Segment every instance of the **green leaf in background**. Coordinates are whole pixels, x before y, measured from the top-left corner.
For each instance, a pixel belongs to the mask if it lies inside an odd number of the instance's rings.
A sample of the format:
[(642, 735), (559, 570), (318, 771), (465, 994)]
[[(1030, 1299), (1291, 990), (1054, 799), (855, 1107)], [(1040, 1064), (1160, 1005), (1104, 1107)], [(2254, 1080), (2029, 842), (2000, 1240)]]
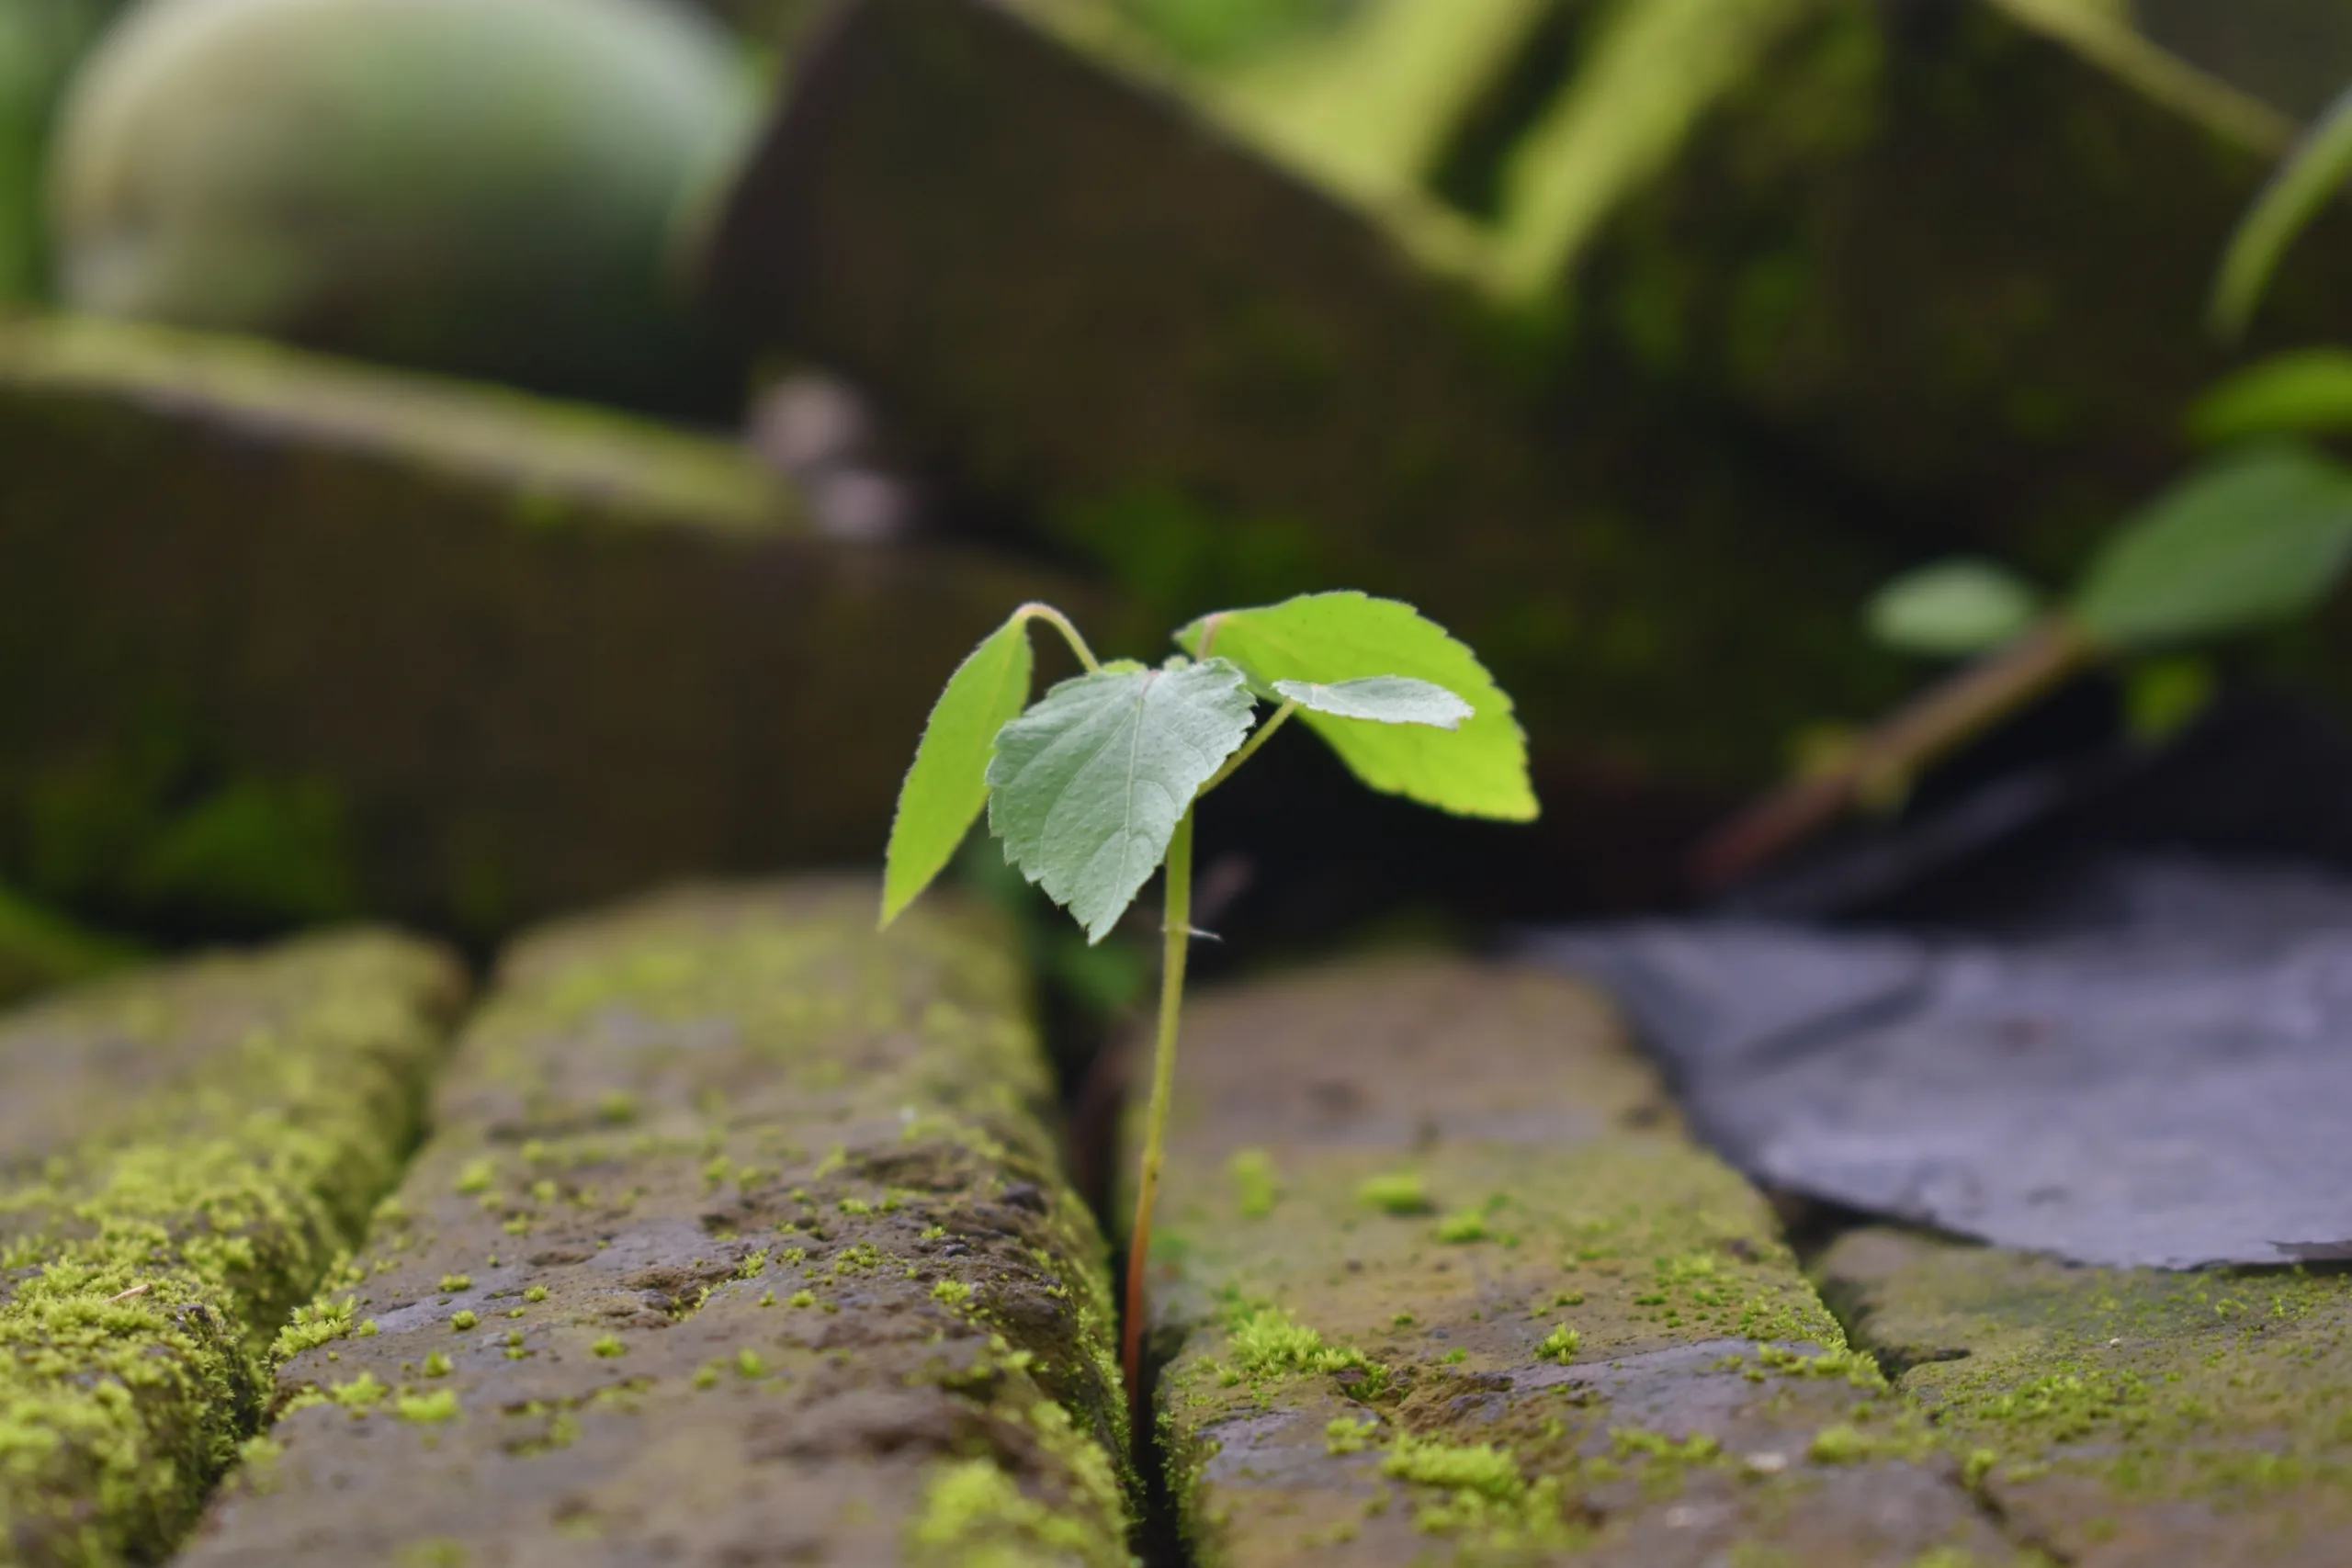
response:
[(1073, 915), (1094, 942), (1106, 935), (1160, 863), (1177, 825), (1200, 788), (1239, 746), (1250, 729), (1254, 703), (1240, 668), (1222, 658), (1159, 670), (1121, 663), (1062, 682), (1000, 731), (987, 774), (990, 827), (1006, 846), (1007, 858)]
[(1015, 615), (985, 639), (955, 671), (933, 706), (900, 793), (887, 853), (881, 924), (886, 927), (944, 870), (987, 800), (989, 762), (997, 733), (1027, 703), (1034, 660), (1024, 616)]
[(2227, 246), (2209, 307), (2213, 329), (2232, 341), (2242, 334), (2287, 247), (2352, 174), (2352, 90), (2339, 96), (2313, 121), (2243, 216)]
[(1931, 564), (1902, 575), (1880, 589), (1865, 609), (1871, 635), (1883, 645), (1928, 657), (1955, 658), (1984, 652), (2007, 643), (2028, 629), (2040, 613), (2039, 596), (2032, 587), (1999, 565), (1979, 558), (1963, 558)]
[(1197, 656), (1214, 626), (1212, 651), (1240, 665), (1259, 690), (1272, 692), (1278, 682), (1292, 681), (1331, 686), (1375, 676), (1403, 676), (1440, 685), (1467, 703), (1475, 714), (1452, 733), (1419, 726), (1368, 725), (1310, 710), (1302, 716), (1364, 784), (1459, 815), (1520, 821), (1534, 819), (1540, 812), (1528, 774), (1526, 742), (1510, 702), (1470, 649), (1406, 604), (1349, 591), (1305, 595), (1267, 606), (1218, 613), (1190, 624), (1176, 634), (1180, 645)]
[(2283, 444), (2259, 448), (2203, 468), (2160, 497), (2116, 533), (2095, 558), (2069, 609), (2073, 616), (2090, 635), (2114, 649), (2131, 651), (2239, 630), (2286, 618), (2314, 605), (2332, 588), (2352, 554), (2352, 474), (2304, 447)]
[(2267, 435), (2330, 434), (2352, 430), (2352, 351), (2336, 348), (2313, 348), (2285, 353), (2265, 358), (2224, 378), (2195, 401), (2186, 423), (2191, 438), (2205, 444), (2218, 444)]
[(1394, 725), (1419, 725), (1452, 731), (1475, 715), (1471, 705), (1450, 691), (1430, 682), (1400, 676), (1374, 676), (1327, 685), (1287, 680), (1272, 682), (1277, 694), (1308, 711), (1348, 719)]

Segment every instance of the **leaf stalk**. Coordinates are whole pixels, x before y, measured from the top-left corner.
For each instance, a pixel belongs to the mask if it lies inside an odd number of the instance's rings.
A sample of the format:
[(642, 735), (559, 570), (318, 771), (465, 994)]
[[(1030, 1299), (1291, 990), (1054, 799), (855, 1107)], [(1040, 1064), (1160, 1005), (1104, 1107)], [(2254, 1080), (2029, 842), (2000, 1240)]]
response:
[(1190, 937), (1194, 807), (1188, 807), (1176, 828), (1166, 858), (1164, 874), (1164, 952), (1150, 1092), (1128, 1259), (1122, 1356), (1136, 1443), (1143, 1444), (1149, 1413), (1144, 1391), (1142, 1355), (1146, 1321), (1149, 1247), (1170, 1101), (1185, 971)]
[(1073, 623), (1060, 610), (1042, 602), (1031, 601), (1018, 607), (1012, 617), (1019, 621), (1042, 620), (1052, 626), (1058, 631), (1086, 671), (1091, 673), (1100, 671), (1099, 661)]

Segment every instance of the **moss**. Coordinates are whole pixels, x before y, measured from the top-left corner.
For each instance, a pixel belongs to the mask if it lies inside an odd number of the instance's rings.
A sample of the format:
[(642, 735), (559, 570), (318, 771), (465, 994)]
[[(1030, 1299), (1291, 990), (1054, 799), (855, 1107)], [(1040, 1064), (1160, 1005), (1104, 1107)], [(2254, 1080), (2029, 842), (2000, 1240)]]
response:
[(1574, 1360), (1581, 1337), (1576, 1330), (1563, 1325), (1555, 1327), (1536, 1348), (1536, 1359), (1566, 1365)]
[(1279, 1193), (1276, 1169), (1272, 1156), (1262, 1149), (1247, 1149), (1237, 1152), (1227, 1163), (1227, 1173), (1236, 1189), (1238, 1208), (1244, 1218), (1261, 1219), (1272, 1213)]
[(1356, 1190), (1359, 1202), (1393, 1216), (1408, 1216), (1429, 1213), (1432, 1207), (1422, 1175), (1415, 1171), (1381, 1172), (1366, 1179)]
[[(164, 1057), (188, 1033), (232, 1032), (186, 1076), (141, 1085), (135, 1066), (105, 1134), (51, 1156), (36, 1179), (0, 1188), (0, 1496), (17, 1549), (35, 1557), (100, 1561), (162, 1555), (259, 1421), (277, 1327), (335, 1267), (411, 1145), (456, 982), (441, 960), (404, 942), (365, 937), (298, 944), (268, 957), (194, 964), (59, 1000), (0, 1038), (0, 1064), (76, 1039), (130, 1040)], [(350, 1304), (315, 1303), (288, 1331), (313, 1345), (350, 1332)]]
[(421, 1394), (402, 1394), (394, 1401), (394, 1413), (401, 1421), (421, 1425), (437, 1425), (456, 1420), (461, 1414), (460, 1399), (455, 1391), (446, 1388)]

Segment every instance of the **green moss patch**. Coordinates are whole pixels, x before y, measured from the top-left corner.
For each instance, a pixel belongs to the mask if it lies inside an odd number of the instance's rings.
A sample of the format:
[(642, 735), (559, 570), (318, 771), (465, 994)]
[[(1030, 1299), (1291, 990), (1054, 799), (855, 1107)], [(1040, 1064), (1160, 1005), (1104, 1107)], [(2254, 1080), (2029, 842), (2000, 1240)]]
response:
[[(273, 1344), (288, 1314), (336, 1268), (415, 1138), (425, 1088), (460, 987), (452, 967), (427, 949), (386, 936), (309, 941), (255, 957), (204, 960), (74, 992), (0, 1022), (0, 1560), (41, 1564), (152, 1560), (166, 1550), (266, 1412)], [(353, 1330), (347, 1308), (313, 1316), (327, 1339)]]
[(626, 1562), (677, 1551), (710, 1562), (781, 1553), (826, 1562), (1125, 1563), (1125, 1410), (1114, 1368), (1104, 1246), (1056, 1166), (1048, 1084), (1012, 932), (943, 898), (877, 934), (870, 884), (814, 883), (674, 896), (539, 931), (510, 953), (443, 1087), (434, 1134), (355, 1258), (345, 1290), (356, 1321), (379, 1330), (304, 1348), (279, 1372), (275, 1462), (225, 1495), (185, 1562), (225, 1568), (294, 1551), (376, 1562), (445, 1546), (486, 1562), (574, 1533)]

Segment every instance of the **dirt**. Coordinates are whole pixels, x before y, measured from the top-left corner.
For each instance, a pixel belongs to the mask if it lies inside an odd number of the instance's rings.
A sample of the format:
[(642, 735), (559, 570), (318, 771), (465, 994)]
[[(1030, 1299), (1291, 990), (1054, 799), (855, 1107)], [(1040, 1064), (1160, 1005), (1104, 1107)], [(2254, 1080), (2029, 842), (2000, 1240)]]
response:
[(510, 958), (442, 1089), (432, 1138), (332, 1299), (352, 1301), (351, 1332), (296, 1355), (281, 1371), (273, 1442), (215, 1507), (185, 1560), (189, 1566), (330, 1561), (485, 1564), (811, 1562), (1124, 1563), (1124, 1420), (1113, 1367), (1102, 1243), (1056, 1168), (1046, 1079), (1010, 934), (980, 916), (922, 908), (877, 937), (873, 886), (863, 882), (676, 896), (537, 934)]

